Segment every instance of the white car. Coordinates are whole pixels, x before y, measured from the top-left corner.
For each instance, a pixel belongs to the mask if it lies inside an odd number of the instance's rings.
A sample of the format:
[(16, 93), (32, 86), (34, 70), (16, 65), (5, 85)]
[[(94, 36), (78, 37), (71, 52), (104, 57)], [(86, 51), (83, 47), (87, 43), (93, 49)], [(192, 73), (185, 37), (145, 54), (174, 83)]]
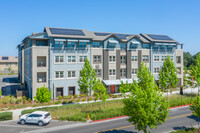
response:
[(42, 111), (36, 111), (30, 114), (27, 114), (21, 115), (18, 122), (23, 125), (27, 123), (38, 124), (40, 126), (44, 126), (42, 125), (50, 123), (51, 119), (52, 119), (50, 114), (48, 112)]

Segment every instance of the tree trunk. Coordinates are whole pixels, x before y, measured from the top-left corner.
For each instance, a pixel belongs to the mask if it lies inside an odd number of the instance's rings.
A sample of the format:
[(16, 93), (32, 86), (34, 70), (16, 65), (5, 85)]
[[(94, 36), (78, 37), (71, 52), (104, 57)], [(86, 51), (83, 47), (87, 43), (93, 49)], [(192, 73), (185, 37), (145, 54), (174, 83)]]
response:
[(198, 97), (199, 95), (199, 84), (198, 86)]

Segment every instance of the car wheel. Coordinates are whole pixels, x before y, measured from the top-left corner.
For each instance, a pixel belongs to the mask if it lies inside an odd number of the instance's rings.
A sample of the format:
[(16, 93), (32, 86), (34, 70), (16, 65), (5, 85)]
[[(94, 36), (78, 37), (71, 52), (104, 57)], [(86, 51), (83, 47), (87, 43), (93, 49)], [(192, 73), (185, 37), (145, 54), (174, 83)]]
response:
[(41, 121), (39, 121), (38, 124), (39, 126), (43, 126), (43, 122)]
[(20, 123), (20, 124), (24, 125), (26, 123), (25, 120), (21, 120)]

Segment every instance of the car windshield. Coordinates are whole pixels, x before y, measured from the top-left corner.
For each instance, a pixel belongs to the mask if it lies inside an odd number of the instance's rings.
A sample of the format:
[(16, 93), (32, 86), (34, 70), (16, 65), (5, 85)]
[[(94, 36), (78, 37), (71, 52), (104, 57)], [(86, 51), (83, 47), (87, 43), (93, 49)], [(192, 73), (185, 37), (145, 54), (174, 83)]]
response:
[(46, 116), (44, 117), (47, 117), (51, 115), (48, 113), (44, 115)]

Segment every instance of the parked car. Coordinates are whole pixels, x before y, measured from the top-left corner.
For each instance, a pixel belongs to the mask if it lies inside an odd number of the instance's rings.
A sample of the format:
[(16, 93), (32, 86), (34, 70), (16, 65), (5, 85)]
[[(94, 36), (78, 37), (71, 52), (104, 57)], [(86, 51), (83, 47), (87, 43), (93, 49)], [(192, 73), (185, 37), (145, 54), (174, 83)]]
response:
[(38, 124), (40, 126), (44, 126), (42, 125), (50, 123), (51, 119), (52, 119), (50, 114), (49, 112), (41, 111), (36, 111), (30, 114), (26, 114), (22, 115), (19, 117), (19, 121), (18, 122), (23, 125), (27, 123)]

